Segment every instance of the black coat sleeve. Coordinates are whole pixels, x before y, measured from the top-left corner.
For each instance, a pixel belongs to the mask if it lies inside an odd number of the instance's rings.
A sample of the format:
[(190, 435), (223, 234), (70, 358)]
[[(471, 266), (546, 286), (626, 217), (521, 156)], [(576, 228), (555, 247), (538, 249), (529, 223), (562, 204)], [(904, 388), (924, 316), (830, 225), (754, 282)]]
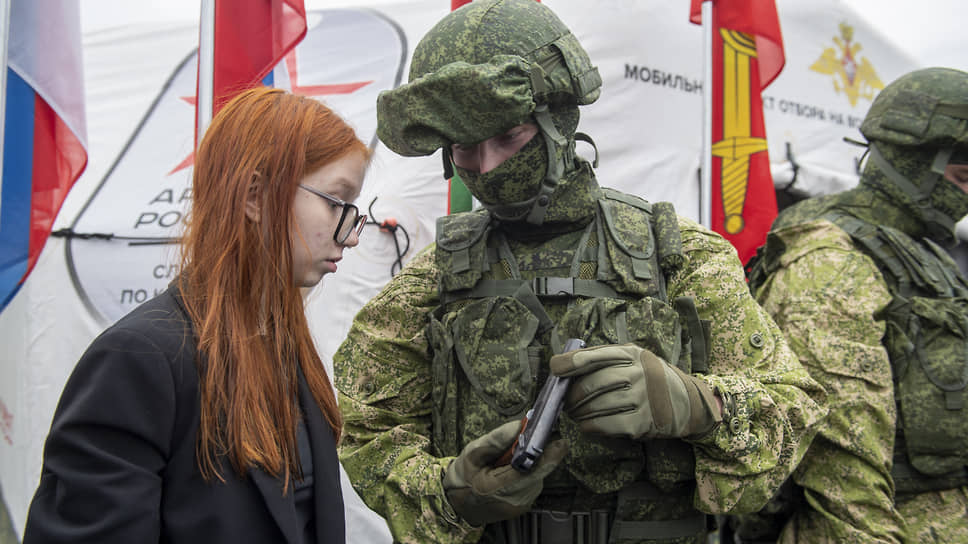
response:
[(151, 543), (159, 541), (161, 528), (162, 475), (169, 457), (176, 414), (176, 387), (169, 355), (147, 326), (126, 328), (115, 325), (95, 340), (77, 364), (62, 393), (45, 446), (40, 484), (30, 506), (24, 536), (24, 544), (43, 543)]

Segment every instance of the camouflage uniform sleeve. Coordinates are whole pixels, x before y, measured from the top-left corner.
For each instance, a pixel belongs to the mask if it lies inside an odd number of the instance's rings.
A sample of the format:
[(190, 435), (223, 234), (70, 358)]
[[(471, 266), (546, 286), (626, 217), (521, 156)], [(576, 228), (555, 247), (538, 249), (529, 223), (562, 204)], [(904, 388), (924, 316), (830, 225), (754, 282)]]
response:
[(803, 488), (807, 503), (784, 530), (797, 541), (818, 539), (833, 542), (901, 542), (904, 522), (893, 506), (894, 485), (890, 475), (896, 417), (890, 362), (881, 342), (886, 324), (873, 316), (890, 302), (891, 296), (874, 262), (854, 246), (848, 235), (828, 221), (819, 220), (779, 230), (777, 234), (787, 247), (777, 270), (757, 292), (757, 298), (778, 323), (805, 368), (826, 388), (829, 414), (795, 474), (795, 481)]
[(396, 542), (409, 543), (439, 542), (444, 543), (477, 542), (481, 533), (458, 518), (446, 499), (441, 483), (444, 471), (453, 458), (437, 458), (431, 452), (431, 363), (424, 331), (428, 315), (437, 304), (437, 278), (434, 268), (434, 253), (431, 245), (414, 259), (375, 297), (364, 306), (354, 319), (347, 337), (334, 356), (334, 380), (344, 421), (344, 432), (339, 449), (340, 459), (355, 489), (367, 506), (385, 518)]
[(697, 508), (708, 513), (741, 513), (759, 510), (792, 472), (802, 457), (825, 411), (823, 390), (798, 362), (775, 323), (750, 295), (735, 249), (721, 237), (687, 219), (679, 218), (686, 264), (669, 282), (669, 298), (693, 297), (701, 319), (710, 321), (709, 372), (699, 376), (715, 388), (724, 402), (723, 423), (707, 435), (692, 440), (696, 454)]

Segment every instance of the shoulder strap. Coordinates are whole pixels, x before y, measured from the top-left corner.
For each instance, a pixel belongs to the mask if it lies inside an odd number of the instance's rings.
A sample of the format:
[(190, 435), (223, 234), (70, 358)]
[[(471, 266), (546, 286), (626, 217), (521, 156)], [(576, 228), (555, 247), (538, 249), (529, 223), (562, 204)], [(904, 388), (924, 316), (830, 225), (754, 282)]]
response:
[(845, 231), (872, 259), (885, 276), (891, 291), (896, 295), (908, 298), (913, 292), (911, 275), (898, 256), (896, 248), (886, 237), (884, 231), (878, 227), (838, 211), (830, 211), (825, 217)]

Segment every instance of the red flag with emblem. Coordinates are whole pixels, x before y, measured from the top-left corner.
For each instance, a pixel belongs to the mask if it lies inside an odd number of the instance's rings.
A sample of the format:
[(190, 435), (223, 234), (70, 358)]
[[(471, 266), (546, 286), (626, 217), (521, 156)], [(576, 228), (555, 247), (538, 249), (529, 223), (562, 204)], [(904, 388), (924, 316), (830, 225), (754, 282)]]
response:
[[(706, 92), (712, 91), (711, 128), (712, 134), (710, 151), (712, 158), (709, 175), (704, 177), (711, 186), (711, 228), (729, 240), (736, 248), (741, 261), (745, 263), (765, 240), (766, 234), (777, 214), (776, 196), (769, 163), (761, 91), (775, 79), (782, 69), (785, 61), (779, 20), (774, 0), (705, 0), (712, 2), (712, 52), (712, 81), (705, 82)], [(701, 7), (704, 0), (691, 0), (690, 22), (702, 23)]]
[[(213, 75), (213, 116), (229, 100), (241, 91), (260, 85), (262, 81), (283, 58), (303, 39), (307, 31), (306, 12), (303, 0), (214, 0)], [(196, 112), (196, 125), (200, 122)]]

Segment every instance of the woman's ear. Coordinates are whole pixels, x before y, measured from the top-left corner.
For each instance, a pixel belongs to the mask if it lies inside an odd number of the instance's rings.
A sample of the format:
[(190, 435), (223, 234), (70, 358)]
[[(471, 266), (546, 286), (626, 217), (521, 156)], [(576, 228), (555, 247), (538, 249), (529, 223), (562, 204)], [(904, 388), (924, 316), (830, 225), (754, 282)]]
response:
[(245, 212), (247, 217), (255, 223), (259, 223), (261, 218), (261, 183), (260, 176), (257, 172), (253, 177), (253, 180), (248, 189), (245, 202)]

